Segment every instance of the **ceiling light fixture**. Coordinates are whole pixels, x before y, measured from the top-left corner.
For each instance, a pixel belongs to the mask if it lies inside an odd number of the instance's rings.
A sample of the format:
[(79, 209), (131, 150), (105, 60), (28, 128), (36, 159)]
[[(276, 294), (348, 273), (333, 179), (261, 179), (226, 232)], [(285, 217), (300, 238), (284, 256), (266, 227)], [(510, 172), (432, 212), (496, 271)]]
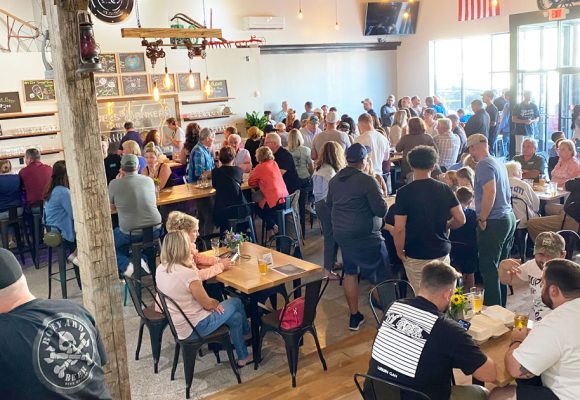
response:
[(340, 28), (338, 17), (338, 0), (335, 0), (335, 24), (334, 28), (335, 30), (339, 30)]
[(301, 0), (299, 0), (299, 6), (298, 19), (303, 19), (303, 14), (301, 6)]
[(166, 61), (167, 59), (165, 57), (165, 64), (164, 73), (165, 71), (164, 78), (164, 86), (167, 90), (168, 89), (171, 87), (171, 80), (170, 76), (168, 72), (167, 61)]
[(160, 99), (159, 89), (158, 88), (157, 81), (154, 81), (153, 86), (153, 98), (155, 101), (159, 101)]

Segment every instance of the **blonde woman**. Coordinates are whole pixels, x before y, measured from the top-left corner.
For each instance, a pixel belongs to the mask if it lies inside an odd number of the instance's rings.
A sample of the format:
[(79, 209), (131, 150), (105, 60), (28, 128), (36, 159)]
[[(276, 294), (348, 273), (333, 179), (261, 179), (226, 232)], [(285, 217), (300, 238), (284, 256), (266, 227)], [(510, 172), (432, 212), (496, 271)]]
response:
[(400, 110), (395, 112), (393, 122), (393, 124), (390, 129), (389, 140), (391, 147), (395, 147), (400, 140), (402, 136), (407, 135), (407, 112), (404, 110)]
[(373, 163), (372, 158), (368, 157), (366, 167), (363, 171), (365, 173), (370, 176), (374, 177), (378, 184), (383, 194), (383, 196), (387, 197), (388, 195), (388, 190), (385, 182), (383, 178), (380, 174), (378, 174), (375, 172)]
[[(179, 230), (168, 233), (164, 239), (161, 252), (161, 262), (156, 271), (156, 281), (158, 290), (175, 301), (195, 328), (198, 334), (205, 337), (209, 335), (224, 325), (229, 326), (230, 336), (237, 354), (239, 368), (245, 366), (251, 359), (248, 353), (244, 338), (250, 331), (243, 305), (240, 299), (235, 297), (221, 302), (209, 297), (203, 286), (199, 271), (193, 263), (191, 255), (191, 243), (190, 238), (186, 232)], [(178, 337), (183, 340), (188, 339), (195, 340), (199, 338), (182, 315), (172, 303), (168, 301), (167, 308), (174, 322)]]
[(576, 148), (573, 141), (565, 139), (560, 141), (558, 146), (559, 160), (552, 172), (551, 176), (551, 180), (557, 183), (559, 187), (563, 187), (566, 181), (580, 176), (580, 162), (576, 157)]
[(168, 216), (166, 224), (166, 232), (184, 231), (188, 236), (191, 244), (191, 256), (193, 265), (199, 270), (199, 274), (202, 281), (210, 279), (231, 268), (232, 264), (229, 259), (209, 256), (200, 253), (196, 247), (195, 243), (199, 235), (199, 223), (198, 219), (179, 211), (172, 211)]
[(245, 143), (244, 148), (249, 151), (253, 167), (257, 166), (258, 162), (256, 159), (256, 152), (259, 147), (263, 146), (263, 142), (264, 132), (258, 128), (254, 126), (249, 128), (247, 132), (248, 138)]
[(128, 140), (123, 143), (123, 155), (132, 154), (138, 157), (139, 163), (138, 173), (140, 174), (147, 164), (146, 161), (142, 155), (141, 149), (136, 141)]
[(304, 146), (304, 140), (301, 132), (297, 129), (292, 129), (288, 135), (288, 150), (292, 156), (295, 164), (298, 176), (300, 180), (300, 195), (298, 203), (303, 238), (305, 234), (305, 207), (309, 192), (312, 190), (312, 183), (311, 176), (314, 171), (313, 162), (311, 158), (311, 151), (309, 147)]
[(474, 183), (475, 175), (474, 170), (470, 167), (461, 167), (457, 172), (457, 182), (459, 186), (467, 187), (471, 189), (473, 192), (474, 188)]
[(166, 164), (160, 161), (161, 154), (153, 142), (149, 142), (144, 149), (144, 157), (146, 161), (146, 166), (142, 169), (141, 174), (158, 181), (159, 189), (164, 189), (165, 187), (169, 187), (173, 185), (171, 178), (171, 168)]
[(285, 119), (280, 122), (284, 123), (288, 132), (292, 130), (293, 129), (300, 129), (301, 125), (300, 121), (296, 118), (296, 111), (293, 109), (288, 109), (287, 116)]

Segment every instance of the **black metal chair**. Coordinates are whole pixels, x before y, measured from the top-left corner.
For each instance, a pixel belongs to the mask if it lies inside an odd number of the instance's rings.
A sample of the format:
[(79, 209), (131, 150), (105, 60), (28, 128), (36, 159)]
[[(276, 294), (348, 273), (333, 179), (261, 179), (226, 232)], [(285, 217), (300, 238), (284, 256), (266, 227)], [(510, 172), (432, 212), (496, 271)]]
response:
[(137, 294), (137, 283), (143, 287), (142, 282), (136, 282), (134, 278), (125, 276), (124, 278), (131, 298), (136, 311), (140, 318), (140, 325), (137, 346), (135, 354), (135, 360), (139, 360), (139, 355), (142, 341), (144, 326), (148, 327), (154, 364), (154, 373), (158, 374), (158, 366), (160, 355), (163, 333), (168, 324), (168, 321), (165, 315), (155, 310), (155, 304), (159, 309), (163, 309), (157, 300), (154, 292), (149, 288), (144, 286), (153, 300), (152, 305), (147, 305)]
[(136, 281), (136, 291), (140, 300), (141, 295), (141, 279), (144, 271), (142, 269), (141, 262), (143, 255), (153, 280), (153, 284), (156, 285), (155, 280), (156, 258), (161, 248), (160, 236), (155, 236), (155, 231), (162, 228), (162, 224), (158, 224), (151, 226), (145, 226), (137, 227), (129, 232), (130, 242), (129, 246), (131, 262), (134, 268), (134, 274)]
[(279, 252), (301, 259), (301, 255), (297, 251), (299, 245), (298, 241), (289, 236), (280, 234), (272, 237), (265, 245), (266, 247), (274, 249)]
[(566, 259), (573, 260), (577, 250), (580, 244), (580, 235), (572, 230), (561, 230), (556, 233), (561, 235), (564, 239), (566, 244)]
[[(186, 385), (186, 399), (190, 399), (190, 391), (192, 383), (195, 366), (196, 356), (198, 352), (204, 344), (218, 344), (227, 351), (228, 356), (232, 370), (236, 376), (238, 383), (241, 383), (239, 371), (235, 361), (228, 327), (224, 325), (209, 335), (204, 337), (199, 334), (191, 322), (176, 302), (165, 294), (158, 290), (157, 293), (162, 304), (164, 313), (168, 320), (170, 328), (176, 341), (173, 364), (171, 372), (171, 380), (175, 380), (175, 373), (179, 357), (180, 349), (184, 362), (184, 370)], [(184, 319), (199, 339), (192, 340), (178, 338), (174, 323), (167, 304), (171, 304)]]
[(2, 247), (9, 250), (9, 228), (12, 227), (16, 238), (16, 242), (19, 255), (23, 264), (25, 263), (24, 253), (22, 240), (21, 231), (20, 227), (23, 226), (23, 219), (22, 215), (18, 215), (18, 209), (22, 207), (12, 207), (8, 209), (8, 219), (0, 220), (0, 231), (2, 242)]
[[(71, 263), (72, 267), (67, 269), (66, 265), (67, 263), (67, 250), (65, 242), (57, 228), (45, 225), (47, 232), (51, 232), (60, 237), (58, 244), (54, 245), (56, 243), (45, 243), (48, 247), (48, 298), (51, 299), (52, 284), (52, 280), (56, 280), (60, 282), (61, 288), (61, 294), (63, 299), (67, 299), (67, 282), (71, 280), (76, 279), (79, 287), (82, 291), (79, 268), (75, 265)], [(59, 271), (52, 273), (52, 257), (54, 249), (57, 253)], [(67, 278), (67, 272), (72, 270), (75, 272), (75, 277), (71, 278)], [(58, 278), (53, 276), (58, 275)]]
[[(378, 327), (380, 327), (386, 310), (389, 308), (394, 301), (405, 298), (411, 298), (415, 297), (415, 293), (409, 282), (397, 279), (390, 279), (380, 283), (372, 288), (369, 292), (369, 305)], [(379, 316), (377, 309), (382, 310), (382, 315)]]
[[(299, 349), (299, 345), (303, 337), (306, 333), (310, 333), (314, 339), (318, 354), (324, 370), (328, 370), (321, 350), (314, 323), (318, 304), (328, 284), (328, 278), (320, 279), (301, 285), (293, 290), (289, 296), (284, 296), (285, 303), (279, 315), (278, 310), (266, 315), (261, 318), (262, 324), (260, 331), (260, 339), (258, 349), (258, 355), (257, 359), (261, 359), (261, 352), (264, 336), (269, 332), (273, 332), (281, 336), (284, 340), (285, 344), (289, 367), (292, 378), (292, 387), (296, 387), (296, 376), (298, 364)], [(301, 288), (305, 288), (304, 305), (304, 314), (301, 326), (291, 330), (285, 330), (280, 325), (286, 313), (290, 297), (295, 299), (299, 297), (296, 294), (301, 292)], [(325, 283), (322, 287), (323, 280)]]
[[(514, 235), (514, 243), (521, 261), (523, 263), (525, 262), (527, 246), (527, 242), (528, 234), (527, 228), (521, 228), (517, 223), (516, 228)], [(515, 203), (521, 202), (525, 207), (525, 222), (529, 221), (529, 209), (527, 203), (522, 199), (517, 197), (511, 196), (511, 204), (513, 208)], [(517, 221), (521, 221), (524, 220), (522, 217)]]
[(250, 234), (249, 237), (252, 243), (257, 243), (255, 225), (253, 216), (255, 211), (256, 203), (250, 203), (238, 205), (227, 207), (224, 211), (226, 217), (228, 222), (229, 229), (233, 231), (237, 231), (240, 225), (245, 227), (248, 226), (250, 230)]
[[(354, 374), (354, 382), (361, 396), (365, 400), (382, 400), (401, 399), (405, 395), (413, 395), (415, 399), (430, 400), (429, 396), (412, 388), (391, 382), (366, 374)], [(361, 385), (358, 378), (364, 378), (365, 382)]]

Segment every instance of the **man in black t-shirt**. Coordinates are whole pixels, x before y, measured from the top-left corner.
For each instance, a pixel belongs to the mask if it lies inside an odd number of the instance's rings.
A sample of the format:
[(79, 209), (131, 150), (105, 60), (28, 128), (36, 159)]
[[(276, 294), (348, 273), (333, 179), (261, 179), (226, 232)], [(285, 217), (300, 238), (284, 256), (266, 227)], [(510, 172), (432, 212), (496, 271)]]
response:
[(109, 153), (108, 151), (110, 144), (110, 139), (102, 134), (101, 139), (101, 147), (104, 160), (105, 171), (106, 175), (107, 183), (108, 185), (118, 175), (121, 165), (121, 156), (115, 153)]
[[(513, 129), (510, 135), (510, 156), (513, 157), (515, 155), (516, 149), (519, 149), (521, 145), (522, 136), (531, 136), (533, 137), (539, 117), (539, 111), (537, 105), (531, 102), (531, 92), (527, 90), (523, 92), (523, 101), (514, 107), (512, 114)], [(516, 136), (520, 136), (517, 144), (516, 142)]]
[(46, 300), (36, 299), (29, 291), (26, 279), (18, 262), (12, 253), (4, 249), (0, 250), (0, 398), (13, 400), (102, 399), (112, 399), (105, 385), (103, 366), (107, 362), (104, 347), (92, 316), (82, 307), (68, 300)]
[(486, 90), (482, 95), (482, 99), (486, 106), (485, 110), (489, 117), (489, 132), (488, 141), (490, 149), (490, 152), (493, 156), (495, 153), (495, 144), (497, 136), (497, 130), (499, 118), (499, 113), (498, 108), (494, 105), (493, 101), (494, 97), (494, 92), (491, 90)]
[[(422, 284), (416, 298), (405, 299), (394, 302), (388, 309), (373, 344), (368, 374), (398, 384), (406, 386), (426, 394), (432, 400), (447, 400), (451, 399), (472, 400), (487, 400), (486, 390), (481, 386), (451, 386), (453, 368), (461, 369), (463, 373), (484, 382), (495, 381), (497, 372), (494, 362), (484, 354), (466, 331), (456, 322), (446, 317), (459, 275), (450, 265), (439, 261), (432, 261), (422, 270)], [(418, 400), (418, 396), (404, 395), (403, 400)]]
[(397, 212), (395, 219), (394, 237), (398, 256), (403, 261), (408, 279), (415, 291), (419, 290), (421, 279), (421, 272), (424, 266), (434, 259), (448, 262), (451, 245), (447, 236), (448, 229), (455, 229), (461, 227), (465, 222), (465, 216), (461, 207), (453, 192), (446, 184), (431, 178), (431, 174), (437, 162), (437, 153), (431, 146), (418, 146), (408, 153), (408, 161), (413, 171), (414, 181), (398, 189), (396, 198)]
[(291, 194), (300, 188), (300, 180), (298, 176), (293, 157), (290, 152), (281, 146), (281, 139), (279, 135), (275, 133), (270, 133), (266, 135), (264, 145), (271, 149), (282, 175), (288, 191)]
[(471, 102), (471, 107), (474, 114), (470, 117), (465, 125), (464, 130), (467, 137), (479, 133), (489, 137), (490, 119), (488, 114), (483, 107), (483, 101), (476, 99)]

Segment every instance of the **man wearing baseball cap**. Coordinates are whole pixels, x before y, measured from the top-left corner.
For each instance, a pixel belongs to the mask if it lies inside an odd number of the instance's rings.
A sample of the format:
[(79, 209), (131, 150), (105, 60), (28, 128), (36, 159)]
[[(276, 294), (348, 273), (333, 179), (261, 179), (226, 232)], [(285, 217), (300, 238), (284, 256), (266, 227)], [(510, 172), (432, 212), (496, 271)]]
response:
[(326, 202), (327, 207), (331, 210), (331, 217), (334, 237), (341, 249), (345, 273), (344, 284), (345, 294), (350, 312), (349, 330), (358, 330), (364, 319), (358, 308), (358, 273), (359, 267), (363, 276), (371, 276), (371, 280), (380, 281), (392, 274), (387, 269), (389, 264), (386, 247), (381, 233), (382, 221), (387, 212), (388, 206), (380, 188), (375, 178), (363, 172), (368, 162), (368, 148), (356, 142), (346, 150), (346, 158), (348, 166), (340, 171), (330, 180)]
[(546, 262), (556, 258), (565, 258), (566, 254), (565, 247), (565, 241), (563, 237), (557, 233), (553, 232), (543, 232), (536, 237), (534, 251), (534, 259), (528, 261), (522, 264), (519, 260), (513, 259), (507, 259), (502, 261), (499, 266), (499, 272), (500, 282), (505, 285), (512, 285), (515, 277), (521, 280), (528, 282), (530, 293), (532, 297), (532, 308), (530, 311), (530, 318), (538, 322), (549, 313), (549, 308), (542, 302), (540, 285), (543, 267)]
[(475, 174), (474, 190), (475, 194), (475, 207), (478, 218), (478, 233), (479, 267), (484, 282), (485, 290), (484, 304), (489, 305), (501, 305), (505, 307), (507, 299), (507, 289), (505, 285), (500, 285), (498, 275), (498, 268), (499, 262), (507, 257), (511, 247), (511, 242), (515, 229), (515, 218), (511, 205), (511, 191), (505, 166), (495, 158), (490, 156), (487, 137), (482, 134), (477, 133), (469, 136), (467, 142), (470, 154), (477, 163)]
[(334, 141), (340, 144), (345, 149), (350, 146), (350, 139), (346, 133), (336, 129), (340, 119), (336, 111), (329, 111), (326, 117), (325, 125), (326, 129), (314, 137), (312, 141), (311, 152), (311, 158), (316, 161), (322, 149), (323, 145), (327, 142)]
[(0, 398), (13, 400), (38, 399), (48, 400), (57, 399), (111, 399), (105, 384), (103, 368), (107, 361), (104, 347), (93, 318), (84, 308), (71, 301), (37, 299), (31, 294), (19, 263), (13, 254), (7, 250), (0, 249)]

